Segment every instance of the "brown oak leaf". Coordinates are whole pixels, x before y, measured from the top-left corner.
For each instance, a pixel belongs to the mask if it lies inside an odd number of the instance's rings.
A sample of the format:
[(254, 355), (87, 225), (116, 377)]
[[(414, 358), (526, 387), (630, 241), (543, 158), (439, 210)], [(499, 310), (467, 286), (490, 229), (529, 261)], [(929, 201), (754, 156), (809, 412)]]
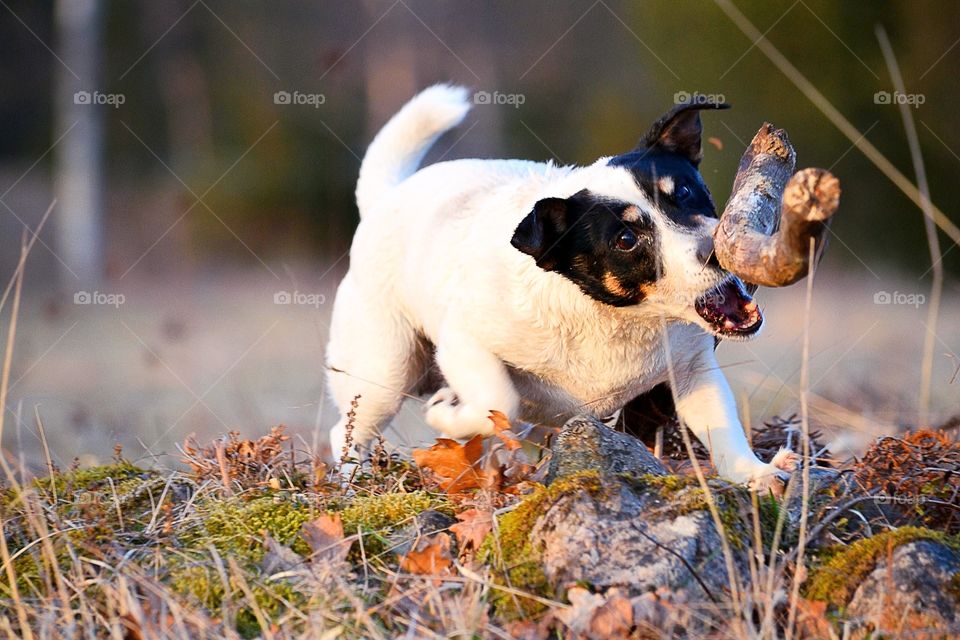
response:
[(421, 468), (431, 470), (440, 480), (440, 488), (448, 493), (457, 493), (467, 490), (489, 485), (488, 473), (483, 470), (481, 463), (483, 451), (483, 437), (478, 435), (464, 444), (446, 438), (438, 438), (435, 444), (428, 449), (415, 449), (412, 453), (415, 463)]
[(350, 544), (344, 537), (344, 531), (340, 514), (335, 513), (331, 514), (323, 514), (316, 518), (303, 524), (300, 534), (311, 550), (311, 559), (315, 561), (320, 560), (335, 562), (343, 561), (349, 552)]
[(452, 567), (453, 559), (451, 552), (451, 538), (449, 534), (441, 532), (430, 536), (422, 537), (417, 543), (400, 561), (400, 569), (412, 574), (436, 576), (445, 573)]
[(487, 535), (492, 530), (493, 522), (493, 513), (473, 508), (456, 515), (456, 518), (460, 521), (449, 528), (456, 536), (460, 549), (465, 550), (474, 550), (478, 549)]

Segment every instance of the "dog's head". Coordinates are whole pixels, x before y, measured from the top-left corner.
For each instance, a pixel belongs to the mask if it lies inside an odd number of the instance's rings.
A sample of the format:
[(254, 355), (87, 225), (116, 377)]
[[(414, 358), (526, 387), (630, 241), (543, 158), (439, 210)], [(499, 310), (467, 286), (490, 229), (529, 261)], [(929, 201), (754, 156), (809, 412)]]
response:
[(655, 123), (631, 152), (603, 160), (570, 176), (581, 188), (569, 197), (550, 197), (539, 200), (514, 231), (512, 246), (533, 257), (540, 268), (566, 277), (594, 300), (633, 312), (648, 312), (699, 325), (718, 336), (740, 340), (758, 333), (763, 317), (739, 279), (724, 271), (714, 257), (712, 235), (718, 221), (714, 202), (697, 168), (702, 157), (700, 110), (728, 107), (717, 103), (680, 104)]

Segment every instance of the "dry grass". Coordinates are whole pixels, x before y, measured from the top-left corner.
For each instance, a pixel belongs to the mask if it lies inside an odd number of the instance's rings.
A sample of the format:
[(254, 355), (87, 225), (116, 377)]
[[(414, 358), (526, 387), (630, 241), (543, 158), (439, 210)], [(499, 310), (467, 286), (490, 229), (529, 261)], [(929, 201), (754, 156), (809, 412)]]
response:
[[(140, 469), (119, 457), (108, 467), (59, 470), (51, 457), (39, 415), (34, 422), (45, 452), (44, 473), (34, 473), (3, 455), (4, 491), (0, 501), (0, 634), (10, 638), (112, 638), (255, 637), (273, 638), (626, 637), (807, 638), (840, 637), (825, 604), (803, 599), (805, 580), (837, 546), (898, 524), (919, 524), (954, 534), (958, 507), (956, 438), (942, 433), (883, 440), (852, 467), (857, 481), (825, 499), (813, 499), (809, 463), (824, 454), (810, 428), (812, 408), (824, 418), (840, 415), (848, 427), (870, 430), (875, 422), (812, 391), (810, 364), (811, 280), (804, 308), (804, 342), (800, 368), (800, 429), (775, 427), (805, 453), (804, 473), (791, 482), (782, 501), (755, 495), (750, 509), (739, 515), (752, 533), (747, 571), (739, 572), (732, 559), (732, 539), (722, 538), (730, 588), (713, 601), (693, 602), (667, 590), (628, 599), (623, 593), (592, 594), (580, 585), (559, 594), (530, 593), (497, 579), (497, 568), (478, 562), (476, 547), (486, 544), (501, 551), (507, 535), (499, 526), (532, 487), (514, 477), (510, 491), (481, 483), (456, 496), (445, 493), (434, 476), (382, 450), (345, 483), (321, 462), (321, 453), (278, 430), (252, 441), (231, 433), (204, 446), (189, 440), (181, 450), (189, 471), (176, 468)], [(935, 277), (923, 353), (920, 413), (926, 415), (931, 395), (933, 340), (942, 285), (934, 222), (956, 240), (956, 230), (929, 201), (919, 152), (913, 153), (920, 186), (911, 183), (871, 146), (793, 66), (725, 0), (716, 0), (734, 21), (887, 176), (924, 209)], [(23, 247), (20, 263), (0, 301), (0, 311), (12, 299), (0, 385), (0, 437), (6, 416), (24, 265), (38, 231)], [(416, 516), (426, 510), (462, 517), (471, 512), (489, 513), (492, 530), (482, 544), (453, 553), (460, 534), (449, 526), (426, 532)], [(682, 428), (683, 445), (719, 531), (727, 526), (707, 477), (710, 461), (698, 459), (694, 444)], [(924, 499), (925, 509), (876, 509), (877, 495), (892, 491)], [(537, 604), (536, 611), (516, 621), (491, 604), (501, 595)]]

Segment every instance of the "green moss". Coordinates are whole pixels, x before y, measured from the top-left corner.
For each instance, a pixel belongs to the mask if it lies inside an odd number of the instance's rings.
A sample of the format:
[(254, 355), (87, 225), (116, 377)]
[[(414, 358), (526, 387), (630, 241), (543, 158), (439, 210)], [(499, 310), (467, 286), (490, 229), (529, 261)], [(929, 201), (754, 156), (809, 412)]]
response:
[[(543, 571), (541, 558), (542, 548), (538, 541), (532, 540), (530, 534), (535, 522), (542, 513), (564, 495), (585, 491), (593, 495), (600, 495), (604, 490), (599, 473), (595, 471), (582, 471), (557, 480), (548, 487), (541, 487), (518, 504), (516, 508), (500, 517), (496, 532), (489, 534), (476, 555), (481, 563), (491, 566), (497, 584), (544, 597), (555, 597)], [(501, 590), (494, 590), (491, 596), (491, 602), (498, 614), (508, 619), (533, 616), (543, 611), (545, 607), (538, 601)]]
[(282, 494), (260, 496), (247, 501), (240, 497), (208, 502), (201, 506), (203, 527), (185, 538), (186, 548), (204, 550), (211, 544), (222, 554), (234, 556), (253, 562), (260, 562), (265, 551), (264, 532), (281, 544), (289, 546), (300, 555), (307, 555), (310, 549), (298, 534), (304, 523), (318, 516), (321, 511), (306, 501), (293, 499)]
[[(50, 584), (49, 573), (54, 570), (65, 571), (74, 563), (76, 554), (91, 552), (101, 560), (117, 544), (119, 535), (128, 536), (142, 530), (151, 517), (166, 480), (157, 473), (145, 470), (126, 462), (75, 470), (37, 478), (19, 489), (6, 489), (0, 498), (0, 518), (3, 518), (7, 545), (11, 555), (15, 555), (14, 566), (21, 595), (43, 597)], [(48, 531), (63, 531), (47, 538), (59, 567), (51, 567), (49, 558), (41, 554), (42, 545), (34, 544), (39, 534), (28, 514), (44, 514)], [(0, 593), (8, 594), (8, 589), (0, 586)]]
[(134, 479), (145, 479), (153, 474), (126, 461), (122, 461), (117, 463), (93, 467), (55, 474), (52, 478), (48, 476), (35, 479), (32, 486), (42, 493), (52, 498), (55, 492), (58, 499), (70, 501), (76, 497), (79, 492), (96, 490), (105, 487), (109, 488), (109, 481), (113, 481), (115, 486), (121, 482)]
[(356, 497), (340, 512), (345, 532), (351, 533), (356, 532), (358, 528), (366, 532), (388, 529), (405, 523), (418, 514), (427, 510), (437, 510), (449, 514), (453, 512), (452, 505), (447, 498), (422, 491), (415, 491), (407, 493), (393, 493)]
[[(236, 560), (261, 611), (271, 620), (280, 617), (290, 602), (300, 607), (310, 595), (299, 593), (285, 581), (267, 581), (260, 565), (266, 552), (264, 533), (301, 555), (307, 556), (311, 551), (300, 533), (304, 524), (326, 511), (311, 502), (277, 492), (250, 498), (240, 497), (205, 501), (198, 505), (202, 525), (192, 532), (180, 536), (182, 556), (172, 564), (170, 584), (176, 592), (193, 598), (214, 614), (218, 612), (229, 592), (229, 600), (242, 605), (246, 597), (232, 576), (225, 588), (223, 579), (211, 561), (209, 547), (213, 546), (221, 556)], [(416, 515), (431, 508), (452, 514), (452, 505), (446, 497), (419, 491), (357, 497), (345, 501), (340, 512), (346, 535), (363, 531), (367, 555), (384, 549), (379, 544), (392, 528), (403, 525)], [(239, 609), (236, 619), (237, 630), (244, 637), (254, 637), (261, 632), (251, 607)]]
[[(235, 620), (237, 632), (244, 638), (253, 638), (260, 635), (261, 629), (249, 600), (236, 577), (232, 575), (225, 582), (217, 571), (207, 563), (182, 567), (173, 573), (169, 584), (175, 592), (191, 596), (212, 613), (218, 613), (225, 601), (225, 586), (229, 591), (229, 600), (239, 605)], [(287, 581), (264, 582), (252, 565), (242, 567), (244, 578), (258, 608), (268, 620), (274, 620), (281, 616), (290, 606), (301, 607), (308, 601), (308, 595)]]
[[(428, 510), (436, 510), (452, 516), (453, 506), (447, 497), (422, 491), (415, 491), (406, 493), (390, 493), (356, 497), (340, 512), (345, 534), (350, 535), (359, 531), (363, 534), (364, 554), (368, 559), (380, 555), (389, 550), (387, 535), (395, 528), (405, 525), (418, 514)], [(351, 553), (352, 559), (359, 559), (359, 548), (356, 544)]]
[[(657, 492), (665, 504), (665, 516), (678, 516), (687, 515), (697, 512), (709, 512), (709, 504), (697, 478), (690, 476), (643, 474), (645, 475), (625, 477), (634, 487), (647, 490), (652, 489)], [(745, 507), (749, 504), (749, 493), (744, 488), (727, 484), (717, 479), (708, 479), (707, 483), (711, 490), (728, 541), (734, 549), (743, 550), (749, 543), (749, 528), (744, 520)]]
[(829, 550), (821, 555), (822, 565), (812, 572), (805, 589), (805, 596), (812, 600), (824, 601), (839, 607), (845, 606), (863, 579), (873, 571), (879, 559), (891, 549), (918, 540), (934, 540), (958, 548), (958, 541), (954, 538), (930, 529), (907, 526), (878, 534), (870, 538), (860, 540), (848, 546)]

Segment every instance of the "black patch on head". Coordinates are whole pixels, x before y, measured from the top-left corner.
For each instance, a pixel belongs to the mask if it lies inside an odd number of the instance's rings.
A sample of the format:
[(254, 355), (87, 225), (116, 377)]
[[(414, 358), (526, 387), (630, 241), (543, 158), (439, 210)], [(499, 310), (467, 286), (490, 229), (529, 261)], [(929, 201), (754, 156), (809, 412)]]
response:
[(511, 244), (520, 251), (531, 256), (542, 269), (558, 273), (575, 283), (586, 294), (597, 301), (618, 307), (637, 304), (644, 299), (643, 286), (656, 282), (659, 272), (659, 237), (651, 220), (637, 211), (631, 203), (599, 197), (584, 189), (567, 199), (551, 198), (540, 200), (516, 228)]
[[(681, 226), (693, 228), (699, 226), (697, 216), (717, 217), (714, 202), (698, 170), (698, 166), (702, 156), (700, 111), (704, 109), (721, 109), (730, 108), (726, 103), (697, 102), (677, 106), (657, 121), (641, 138), (634, 150), (614, 157), (608, 162), (609, 166), (623, 167), (631, 171), (637, 183), (646, 194), (666, 215), (669, 219)], [(672, 193), (668, 194), (660, 190), (658, 183), (664, 176), (672, 179), (674, 186)]]

